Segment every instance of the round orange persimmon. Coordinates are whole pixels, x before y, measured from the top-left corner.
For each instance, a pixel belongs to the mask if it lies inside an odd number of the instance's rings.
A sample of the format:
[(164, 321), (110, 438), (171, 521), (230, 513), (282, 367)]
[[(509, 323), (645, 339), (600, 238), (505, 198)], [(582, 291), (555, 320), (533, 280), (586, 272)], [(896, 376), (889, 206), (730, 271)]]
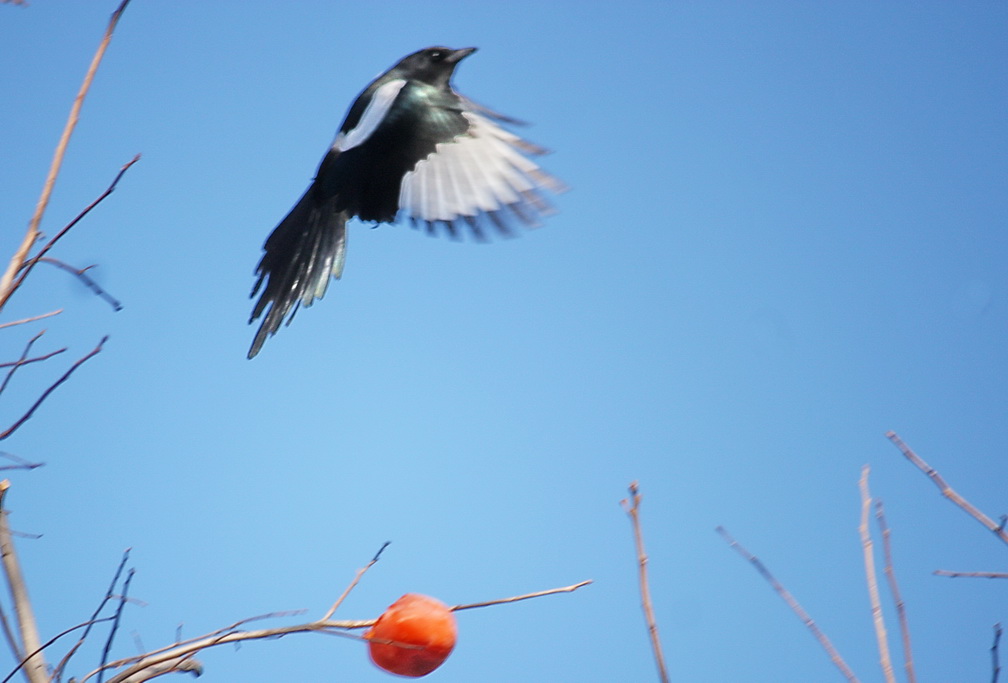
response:
[(404, 595), (386, 609), (374, 625), (363, 637), (368, 640), (371, 659), (379, 667), (389, 672), (403, 676), (420, 677), (432, 672), (442, 664), (452, 651), (456, 643), (457, 629), (454, 615), (446, 605), (437, 599), (423, 595), (413, 593)]

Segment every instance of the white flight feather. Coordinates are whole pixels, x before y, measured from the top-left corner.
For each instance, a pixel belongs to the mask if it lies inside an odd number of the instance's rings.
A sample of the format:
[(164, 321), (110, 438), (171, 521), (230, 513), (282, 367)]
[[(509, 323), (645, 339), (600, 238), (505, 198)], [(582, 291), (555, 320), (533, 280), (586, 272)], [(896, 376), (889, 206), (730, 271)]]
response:
[(397, 79), (384, 84), (377, 89), (371, 99), (354, 128), (337, 136), (332, 147), (340, 152), (345, 152), (365, 142), (381, 123), (401, 90), (408, 82), (403, 79)]

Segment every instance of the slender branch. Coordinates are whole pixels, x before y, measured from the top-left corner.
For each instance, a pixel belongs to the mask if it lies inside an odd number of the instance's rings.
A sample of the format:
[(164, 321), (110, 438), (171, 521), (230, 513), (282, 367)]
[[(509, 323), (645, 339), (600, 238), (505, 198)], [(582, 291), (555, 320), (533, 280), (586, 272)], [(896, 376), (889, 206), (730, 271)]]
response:
[(55, 151), (48, 174), (44, 183), (42, 192), (22, 242), (12, 257), (6, 270), (0, 279), (0, 311), (18, 286), (13, 283), (16, 275), (24, 267), (28, 254), (40, 235), (39, 226), (50, 199), (55, 182), (60, 170), (69, 140), (79, 119), (80, 111), (85, 97), (90, 88), (96, 72), (109, 44), (116, 26), (129, 1), (124, 0), (111, 16), (108, 26), (85, 75), (84, 80), (71, 108), (69, 117)]
[(125, 597), (128, 593), (129, 586), (135, 573), (135, 569), (130, 569), (124, 582), (122, 594), (124, 597), (120, 601), (114, 616), (111, 629), (102, 653), (101, 664), (98, 670), (98, 683), (102, 683), (106, 664), (108, 660), (108, 655), (111, 649), (112, 644), (120, 622), (122, 612), (127, 601)]
[(71, 376), (75, 370), (88, 360), (99, 353), (102, 349), (104, 344), (107, 340), (109, 336), (105, 336), (100, 341), (96, 347), (90, 352), (76, 361), (64, 374), (45, 390), (41, 395), (22, 417), (17, 420), (12, 426), (0, 433), (0, 440), (6, 439), (25, 423), (34, 413), (37, 409), (54, 390)]
[(883, 543), (885, 562), (884, 572), (896, 607), (901, 634), (904, 659), (904, 669), (909, 683), (916, 683), (909, 627), (905, 606), (894, 571), (892, 558), (891, 541), (891, 532), (886, 520), (882, 500), (876, 500), (876, 519), (881, 532)]
[(63, 312), (62, 308), (46, 313), (18, 320), (0, 324), (0, 329), (4, 328), (32, 322), (57, 315)]
[(593, 583), (593, 580), (586, 580), (575, 584), (561, 588), (557, 588), (521, 595), (512, 597), (450, 607), (450, 611), (459, 611), (516, 602), (529, 599), (541, 597), (554, 594), (572, 592), (578, 589)]
[[(347, 636), (346, 631), (370, 628), (378, 619), (358, 620), (339, 620), (321, 619), (303, 624), (254, 630), (237, 630), (243, 625), (254, 620), (284, 616), (291, 613), (273, 613), (239, 621), (223, 629), (157, 650), (107, 663), (101, 669), (108, 670), (128, 667), (109, 679), (107, 683), (132, 683), (154, 677), (137, 675), (156, 667), (159, 675), (178, 670), (164, 665), (173, 661), (184, 661), (199, 651), (224, 644), (263, 639), (273, 639), (296, 633), (313, 633)], [(507, 603), (563, 592), (571, 592), (592, 582), (585, 581), (575, 585), (486, 602), (461, 605), (450, 608), (454, 611)], [(84, 683), (100, 673), (97, 668), (81, 679), (79, 683)]]
[(740, 544), (723, 527), (719, 526), (715, 529), (729, 545), (733, 549), (752, 564), (757, 571), (771, 586), (805, 625), (828, 655), (835, 666), (849, 682), (856, 683), (858, 679), (829, 640), (788, 590), (781, 585), (760, 560)]
[(3, 381), (0, 385), (0, 394), (4, 391), (9, 383), (13, 375), (21, 365), (25, 364), (25, 360), (34, 344), (45, 332), (45, 330), (41, 330), (28, 341), (19, 360), (6, 366), (11, 367)]
[[(13, 361), (0, 363), (0, 368), (10, 368), (15, 369), (21, 366), (43, 361), (47, 360), (68, 350), (64, 346), (63, 348), (38, 356), (30, 358), (23, 357), (17, 361)], [(0, 385), (0, 394), (3, 391), (7, 383), (7, 379), (5, 379), (3, 385)], [(9, 373), (8, 378), (11, 373)]]
[(999, 661), (999, 645), (1002, 634), (1002, 627), (1000, 622), (994, 625), (994, 640), (991, 648), (992, 666), (992, 683), (997, 683), (998, 681), (1001, 668)]
[(386, 541), (377, 552), (370, 562), (364, 567), (358, 570), (354, 578), (344, 591), (334, 603), (322, 618), (322, 622), (331, 618), (341, 604), (357, 584), (361, 578), (379, 559), (382, 553), (388, 546), (390, 542)]
[(61, 682), (63, 673), (69, 661), (76, 652), (83, 644), (90, 633), (91, 627), (94, 623), (98, 623), (98, 616), (112, 597), (116, 586), (128, 560), (131, 549), (127, 548), (124, 553), (111, 581), (105, 595), (93, 613), (83, 633), (78, 640), (64, 656), (60, 661), (53, 673), (52, 680)]
[(1004, 523), (996, 523), (962, 497), (947, 484), (940, 474), (913, 452), (895, 432), (889, 431), (886, 436), (902, 453), (911, 462), (921, 471), (927, 475), (939, 489), (943, 495), (990, 530), (1003, 542), (1008, 544), (1008, 533), (1005, 532)]
[(0, 608), (0, 622), (6, 639), (15, 659), (19, 661), (23, 659), (23, 653), (11, 627), (5, 611)]
[(20, 633), (22, 653), (36, 653), (26, 658), (24, 669), (26, 678), (31, 683), (44, 683), (48, 680), (46, 663), (41, 651), (41, 644), (27, 588), (14, 547), (7, 519), (7, 511), (4, 506), (4, 500), (10, 485), (9, 480), (3, 480), (0, 484), (0, 553), (14, 607)]
[(648, 557), (645, 550), (640, 522), (639, 510), (642, 497), (639, 490), (638, 482), (634, 481), (629, 486), (630, 502), (626, 499), (621, 500), (621, 505), (631, 521), (639, 568), (638, 573), (642, 609), (644, 613), (653, 652), (661, 683), (668, 683), (669, 678), (661, 645), (650, 593), (647, 569)]
[(70, 273), (76, 277), (88, 288), (96, 295), (103, 299), (117, 312), (123, 309), (121, 302), (110, 294), (100, 286), (97, 282), (87, 275), (87, 271), (95, 267), (94, 265), (79, 269), (64, 262), (50, 257), (40, 257), (33, 260), (50, 264)]
[(27, 470), (32, 470), (44, 465), (44, 463), (31, 462), (12, 453), (0, 451), (0, 456), (14, 462), (14, 465), (0, 466), (0, 470), (22, 469)]
[(872, 499), (869, 492), (868, 485), (869, 465), (863, 466), (859, 484), (862, 508), (861, 521), (859, 528), (863, 550), (867, 585), (870, 597), (871, 609), (878, 647), (881, 667), (887, 683), (896, 683), (890, 657), (887, 635), (883, 617), (876, 577), (874, 560), (873, 545), (869, 529), (869, 516)]
[(973, 572), (962, 572), (943, 570), (934, 570), (933, 575), (954, 578), (964, 577), (973, 578), (1001, 579), (1008, 578), (1008, 573), (983, 571)]
[(100, 619), (94, 620), (78, 624), (63, 631), (48, 640), (35, 651), (29, 654), (27, 658), (22, 658), (19, 663), (0, 683), (8, 683), (25, 664), (35, 655), (43, 651), (61, 638), (77, 630), (84, 628), (89, 629), (93, 624), (112, 620), (113, 616)]

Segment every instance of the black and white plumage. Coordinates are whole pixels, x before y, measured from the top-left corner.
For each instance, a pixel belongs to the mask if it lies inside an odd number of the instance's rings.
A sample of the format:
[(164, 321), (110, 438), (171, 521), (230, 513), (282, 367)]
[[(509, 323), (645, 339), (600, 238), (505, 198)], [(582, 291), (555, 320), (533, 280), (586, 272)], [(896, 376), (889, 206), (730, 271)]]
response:
[(370, 83), (351, 106), (310, 187), (266, 240), (251, 297), (263, 289), (248, 322), (265, 315), (247, 357), (255, 357), (268, 337), (275, 334), (286, 317), (288, 325), (300, 305), (309, 306), (324, 295), (331, 277), (340, 278), (345, 260), (346, 222), (353, 217), (378, 223), (395, 222), (401, 216), (433, 233), (442, 225), (453, 238), (465, 224), (477, 239), (484, 239), (483, 226), (488, 223), (507, 235), (514, 220), (532, 227), (551, 208), (540, 191), (562, 192), (563, 185), (528, 158), (547, 151), (502, 128), (501, 124), (518, 123), (472, 102), (453, 90), (450, 79), (458, 63), (477, 49), (432, 47), (411, 54)]

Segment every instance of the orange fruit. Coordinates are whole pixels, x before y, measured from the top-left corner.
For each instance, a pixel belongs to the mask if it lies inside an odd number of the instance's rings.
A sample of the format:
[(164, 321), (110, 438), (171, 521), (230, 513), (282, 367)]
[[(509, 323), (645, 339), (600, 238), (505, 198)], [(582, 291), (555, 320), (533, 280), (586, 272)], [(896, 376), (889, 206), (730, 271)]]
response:
[(410, 593), (403, 596), (386, 609), (374, 625), (363, 637), (369, 641), (369, 650), (372, 661), (379, 667), (391, 673), (409, 677), (420, 677), (430, 673), (440, 666), (454, 649), (457, 636), (457, 627), (454, 615), (444, 603), (432, 597)]

